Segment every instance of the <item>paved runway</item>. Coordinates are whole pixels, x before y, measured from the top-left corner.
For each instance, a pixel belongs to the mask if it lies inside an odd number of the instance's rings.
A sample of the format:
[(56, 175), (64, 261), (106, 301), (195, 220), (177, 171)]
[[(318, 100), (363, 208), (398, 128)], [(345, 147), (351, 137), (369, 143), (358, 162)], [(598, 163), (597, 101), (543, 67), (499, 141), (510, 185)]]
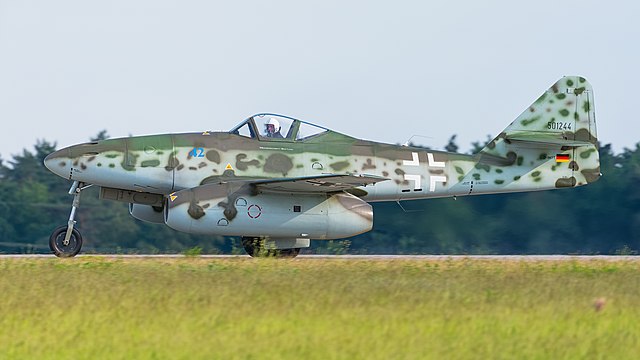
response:
[[(445, 260), (501, 260), (524, 261), (563, 261), (578, 260), (582, 261), (587, 260), (610, 261), (640, 261), (640, 256), (617, 256), (595, 255), (578, 255), (574, 256), (570, 255), (299, 255), (296, 260), (332, 259), (339, 260), (422, 260), (426, 261)], [(117, 258), (129, 259), (138, 258), (160, 259), (167, 258), (184, 258), (187, 256), (178, 254), (158, 255), (130, 255), (108, 254), (92, 255), (94, 254), (81, 254), (75, 258), (92, 257)], [(0, 255), (0, 259), (27, 258), (55, 258), (55, 256), (50, 254), (25, 254), (7, 255)], [(213, 259), (249, 258), (249, 255), (201, 255), (196, 258)]]

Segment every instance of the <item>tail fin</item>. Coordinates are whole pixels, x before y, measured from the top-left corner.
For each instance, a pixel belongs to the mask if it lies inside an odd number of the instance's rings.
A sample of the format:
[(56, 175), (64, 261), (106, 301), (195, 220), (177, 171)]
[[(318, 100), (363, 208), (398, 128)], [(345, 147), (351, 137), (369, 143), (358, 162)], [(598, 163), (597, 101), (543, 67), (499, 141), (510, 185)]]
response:
[(478, 154), (478, 165), (492, 165), (503, 167), (501, 174), (509, 167), (513, 177), (506, 182), (503, 190), (517, 191), (578, 186), (597, 181), (600, 176), (600, 168), (592, 86), (583, 77), (567, 76), (556, 82)]

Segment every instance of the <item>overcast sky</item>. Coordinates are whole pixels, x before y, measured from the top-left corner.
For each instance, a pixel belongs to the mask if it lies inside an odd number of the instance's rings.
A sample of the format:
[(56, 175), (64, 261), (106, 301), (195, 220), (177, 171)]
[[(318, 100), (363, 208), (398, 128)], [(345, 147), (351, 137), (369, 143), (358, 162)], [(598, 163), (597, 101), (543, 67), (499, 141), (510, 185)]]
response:
[(462, 150), (468, 150), (469, 143), (498, 133), (562, 75), (582, 75), (594, 86), (599, 140), (612, 144), (617, 151), (640, 142), (640, 125), (636, 110), (635, 85), (640, 83), (640, 6), (638, 1), (385, 1), (86, 1), (56, 1), (0, 0), (0, 120), (4, 135), (0, 144), (0, 156), (6, 160), (42, 139), (57, 142), (59, 147), (84, 142), (104, 128), (113, 137), (169, 132), (227, 130), (255, 112), (282, 113), (357, 137), (400, 144), (413, 135), (420, 135), (416, 142), (442, 149), (451, 134), (457, 134)]

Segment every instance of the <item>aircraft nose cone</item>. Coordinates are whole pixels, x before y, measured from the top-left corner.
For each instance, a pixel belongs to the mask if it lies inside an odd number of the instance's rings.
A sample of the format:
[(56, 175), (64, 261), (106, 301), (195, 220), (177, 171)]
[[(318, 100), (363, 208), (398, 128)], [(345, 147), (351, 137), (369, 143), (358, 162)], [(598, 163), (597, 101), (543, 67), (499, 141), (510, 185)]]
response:
[(65, 148), (54, 152), (45, 157), (44, 162), (45, 167), (52, 172), (61, 177), (66, 178), (70, 178), (71, 166), (71, 160), (69, 154), (69, 149)]

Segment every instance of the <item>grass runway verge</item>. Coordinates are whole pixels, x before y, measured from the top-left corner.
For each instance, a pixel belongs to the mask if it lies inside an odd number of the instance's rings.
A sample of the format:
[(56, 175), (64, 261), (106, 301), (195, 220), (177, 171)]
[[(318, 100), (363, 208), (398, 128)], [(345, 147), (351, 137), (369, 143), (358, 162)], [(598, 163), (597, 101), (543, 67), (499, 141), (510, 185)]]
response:
[(523, 359), (636, 358), (640, 351), (640, 261), (576, 261), (426, 260), (260, 259), (239, 258), (227, 259), (129, 259), (84, 257), (72, 259), (0, 259), (0, 359), (88, 359), (103, 358), (126, 359), (282, 359), (423, 359), (462, 358)]

